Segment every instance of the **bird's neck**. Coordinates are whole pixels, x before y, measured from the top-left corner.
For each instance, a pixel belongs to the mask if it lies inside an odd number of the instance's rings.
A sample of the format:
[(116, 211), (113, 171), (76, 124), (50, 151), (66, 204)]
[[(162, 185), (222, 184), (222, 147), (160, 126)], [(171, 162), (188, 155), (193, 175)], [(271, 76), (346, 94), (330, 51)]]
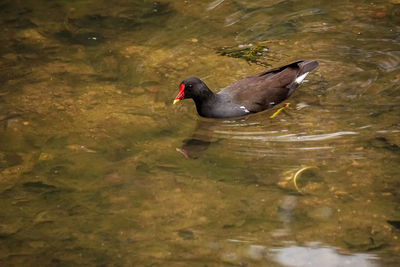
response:
[(216, 94), (211, 91), (204, 83), (203, 86), (198, 90), (196, 95), (193, 98), (196, 104), (196, 106), (198, 102), (199, 104), (204, 103), (211, 101), (215, 98), (216, 98)]
[(193, 97), (194, 103), (195, 101), (196, 108), (198, 112), (201, 116), (204, 116), (203, 113), (204, 110), (210, 109), (213, 104), (217, 102), (218, 98), (218, 95), (213, 92), (205, 85), (198, 92), (195, 97)]

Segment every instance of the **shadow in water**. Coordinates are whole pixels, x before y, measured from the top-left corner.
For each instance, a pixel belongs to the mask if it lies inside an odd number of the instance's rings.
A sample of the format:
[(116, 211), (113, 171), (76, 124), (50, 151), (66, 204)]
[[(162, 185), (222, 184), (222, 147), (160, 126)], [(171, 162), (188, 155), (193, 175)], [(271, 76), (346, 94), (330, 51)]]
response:
[(200, 157), (209, 147), (213, 143), (218, 141), (213, 138), (216, 129), (220, 128), (225, 121), (217, 119), (209, 119), (199, 118), (199, 119), (191, 137), (183, 141), (183, 144), (181, 148), (175, 149), (180, 153), (187, 159), (196, 159)]
[[(177, 148), (177, 151), (181, 153), (186, 159), (197, 159), (209, 148), (211, 144), (216, 143), (222, 140), (229, 140), (231, 146), (240, 145), (243, 141), (239, 137), (248, 135), (254, 133), (259, 134), (257, 133), (263, 134), (262, 129), (257, 127), (261, 124), (258, 115), (250, 116), (226, 119), (212, 119), (199, 117), (194, 131), (191, 137), (184, 140), (181, 148)], [(254, 141), (252, 137), (249, 137), (246, 141), (246, 151), (254, 149)]]

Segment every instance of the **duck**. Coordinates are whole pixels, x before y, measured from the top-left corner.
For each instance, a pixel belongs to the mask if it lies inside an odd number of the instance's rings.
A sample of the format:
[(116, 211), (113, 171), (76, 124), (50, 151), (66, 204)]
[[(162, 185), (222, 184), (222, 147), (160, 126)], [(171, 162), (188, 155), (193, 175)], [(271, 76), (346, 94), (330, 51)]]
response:
[(260, 112), (273, 107), (289, 98), (300, 85), (311, 71), (318, 67), (318, 62), (314, 60), (299, 60), (292, 63), (265, 71), (252, 76), (246, 77), (234, 82), (222, 89), (218, 93), (214, 93), (203, 81), (196, 77), (190, 77), (183, 80), (179, 86), (179, 92), (172, 102), (175, 104), (184, 99), (193, 99), (198, 114), (203, 117), (210, 118), (226, 118), (239, 117)]

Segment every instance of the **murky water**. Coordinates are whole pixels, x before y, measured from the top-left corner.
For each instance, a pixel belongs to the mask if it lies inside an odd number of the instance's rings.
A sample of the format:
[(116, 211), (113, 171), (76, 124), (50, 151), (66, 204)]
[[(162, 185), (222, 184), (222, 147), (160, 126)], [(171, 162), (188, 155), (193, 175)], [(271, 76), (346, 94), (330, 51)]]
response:
[[(0, 78), (0, 265), (5, 266), (151, 266), (398, 266), (400, 258), (400, 2), (396, 0), (379, 1), (149, 1), (11, 1), (0, 1), (0, 21), (2, 28), (0, 43)], [(318, 60), (320, 65), (290, 99), (291, 107), (272, 119), (268, 118), (277, 108), (243, 118), (223, 120), (199, 118), (190, 100), (172, 106), (180, 81), (189, 76), (199, 76), (215, 91), (238, 79), (265, 70), (263, 65), (278, 66), (301, 58)], [(268, 48), (256, 64), (218, 54), (222, 47), (245, 47), (262, 45)]]

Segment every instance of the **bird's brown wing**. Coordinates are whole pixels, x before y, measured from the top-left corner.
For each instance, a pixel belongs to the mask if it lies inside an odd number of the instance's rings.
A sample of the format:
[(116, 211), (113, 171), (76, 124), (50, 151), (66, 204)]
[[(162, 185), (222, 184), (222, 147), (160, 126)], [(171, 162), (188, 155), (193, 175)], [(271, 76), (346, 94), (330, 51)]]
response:
[(298, 76), (306, 72), (302, 69), (308, 70), (305, 67), (309, 61), (298, 61), (282, 67), (269, 70), (250, 77), (245, 78), (235, 82), (223, 89), (224, 93), (230, 94), (233, 102), (245, 106), (250, 112), (259, 112), (275, 105), (283, 101), (290, 96), (290, 94), (299, 86), (295, 81)]

